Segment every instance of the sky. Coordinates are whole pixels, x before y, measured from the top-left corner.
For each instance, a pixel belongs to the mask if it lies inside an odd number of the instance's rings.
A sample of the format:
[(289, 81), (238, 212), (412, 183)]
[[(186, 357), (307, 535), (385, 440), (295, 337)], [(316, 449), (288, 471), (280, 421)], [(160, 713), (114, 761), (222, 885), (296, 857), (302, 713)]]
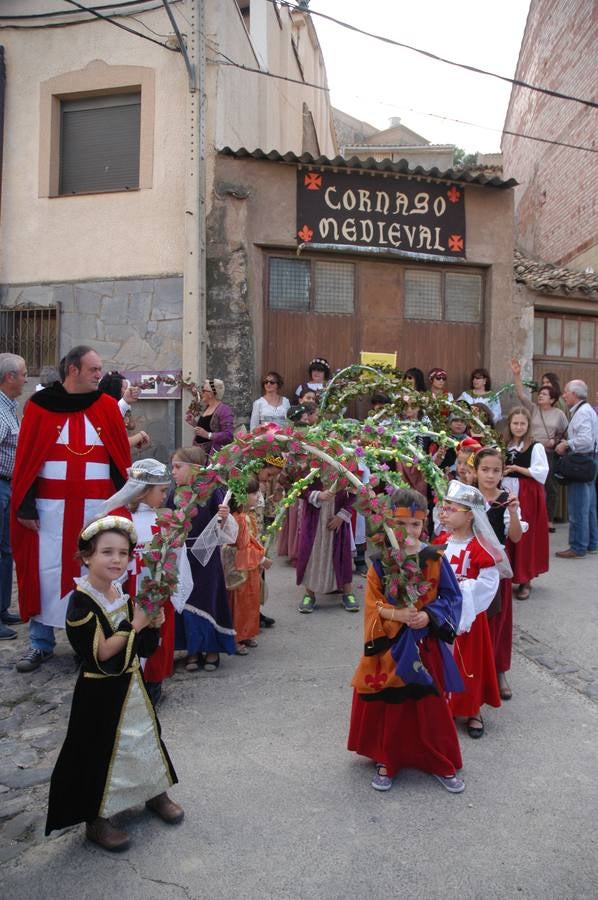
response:
[[(434, 61), (405, 49), (391, 46), (351, 31), (314, 15), (313, 19), (323, 51), (333, 106), (381, 129), (388, 127), (390, 116), (398, 116), (404, 124), (433, 143), (454, 144), (470, 152), (498, 152), (511, 88), (511, 84)], [(310, 11), (321, 12), (374, 33), (383, 35), (458, 62), (476, 66), (501, 75), (514, 76), (530, 0), (462, 0), (458, 3), (436, 0), (311, 0)], [(475, 123), (475, 127), (437, 118), (428, 114)]]

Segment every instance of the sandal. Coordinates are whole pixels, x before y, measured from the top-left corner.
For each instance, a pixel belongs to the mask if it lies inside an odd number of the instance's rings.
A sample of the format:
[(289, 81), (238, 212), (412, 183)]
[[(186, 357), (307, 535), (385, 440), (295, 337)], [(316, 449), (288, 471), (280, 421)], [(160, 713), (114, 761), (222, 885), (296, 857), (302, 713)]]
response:
[(215, 660), (210, 660), (206, 659), (203, 667), (205, 671), (210, 672), (216, 671), (219, 667), (220, 659), (219, 655), (217, 655)]
[(191, 655), (187, 657), (185, 665), (185, 670), (188, 672), (193, 672), (198, 671), (200, 667), (199, 662), (199, 655)]
[(235, 651), (237, 656), (238, 655), (243, 656), (248, 655), (249, 652), (247, 648), (244, 644), (241, 644), (237, 646), (236, 651)]
[(258, 642), (254, 639), (248, 639), (242, 642), (245, 646), (245, 647), (254, 648), (258, 646)]
[(390, 790), (394, 780), (386, 774), (382, 775), (381, 772), (382, 768), (386, 771), (386, 766), (383, 764), (376, 764), (376, 774), (372, 780), (371, 785), (374, 790), (384, 792)]
[[(469, 717), (467, 724), (467, 731), (470, 737), (474, 739), (478, 739), (482, 737), (484, 733), (484, 723), (481, 714)], [(479, 723), (479, 727), (472, 724), (473, 723)]]
[(499, 691), (501, 699), (507, 701), (512, 698), (512, 691), (507, 681), (505, 673), (498, 673)]
[(521, 585), (520, 584), (516, 592), (516, 599), (521, 600), (525, 600), (529, 598), (531, 591), (530, 587), (528, 583), (525, 583)]

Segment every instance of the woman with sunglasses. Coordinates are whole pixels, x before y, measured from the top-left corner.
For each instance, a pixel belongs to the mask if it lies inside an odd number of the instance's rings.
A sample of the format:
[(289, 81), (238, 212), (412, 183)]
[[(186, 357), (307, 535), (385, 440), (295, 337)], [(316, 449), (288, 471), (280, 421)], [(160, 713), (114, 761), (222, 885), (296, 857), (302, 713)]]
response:
[(435, 398), (445, 398), (451, 401), (454, 399), (452, 393), (446, 391), (447, 375), (446, 371), (438, 366), (429, 371), (428, 376), (429, 389)]
[(286, 415), (290, 405), (289, 400), (280, 393), (283, 383), (282, 377), (278, 372), (270, 371), (266, 375), (262, 382), (263, 390), (263, 395), (254, 402), (250, 422), (250, 430), (254, 430), (259, 425), (266, 423), (272, 423), (283, 426), (287, 424)]

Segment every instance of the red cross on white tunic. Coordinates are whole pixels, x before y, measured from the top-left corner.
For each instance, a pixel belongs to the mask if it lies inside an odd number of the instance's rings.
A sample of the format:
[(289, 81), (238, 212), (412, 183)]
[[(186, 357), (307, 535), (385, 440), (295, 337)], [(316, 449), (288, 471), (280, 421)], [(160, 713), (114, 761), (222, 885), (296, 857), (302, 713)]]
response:
[(469, 569), (470, 556), (470, 552), (466, 547), (457, 554), (453, 554), (450, 559), (450, 564), (456, 575), (467, 577)]
[(81, 411), (68, 415), (68, 438), (65, 442), (60, 440), (64, 425), (57, 435), (57, 440), (45, 461), (66, 462), (65, 478), (38, 477), (35, 495), (40, 499), (64, 500), (64, 510), (62, 532), (61, 588), (61, 595), (65, 596), (72, 588), (74, 578), (80, 576), (82, 563), (74, 558), (79, 534), (83, 526), (86, 500), (95, 499), (101, 500), (108, 499), (115, 490), (112, 480), (108, 478), (87, 478), (87, 463), (110, 465), (110, 457), (97, 432), (98, 443), (86, 444), (85, 412)]

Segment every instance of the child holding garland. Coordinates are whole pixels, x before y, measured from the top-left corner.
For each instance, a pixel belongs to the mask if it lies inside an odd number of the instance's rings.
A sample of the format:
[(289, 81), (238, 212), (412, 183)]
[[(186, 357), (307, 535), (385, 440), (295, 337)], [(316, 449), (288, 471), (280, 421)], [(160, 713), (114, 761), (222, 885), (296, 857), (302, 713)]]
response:
[(387, 572), (381, 558), (375, 558), (367, 576), (364, 613), (364, 651), (352, 680), (354, 689), (348, 745), (349, 749), (369, 758), (375, 763), (376, 773), (371, 783), (376, 791), (388, 791), (392, 786), (394, 778), (402, 768), (417, 768), (432, 775), (451, 793), (461, 793), (466, 785), (456, 772), (462, 767), (461, 753), (453, 719), (446, 698), (447, 692), (462, 690), (463, 686), (448, 645), (453, 642), (461, 615), (461, 594), (451, 569), (439, 548), (423, 545), (420, 538), (427, 516), (427, 502), (423, 495), (411, 489), (398, 489), (392, 494), (391, 503), (400, 541), (406, 531), (406, 544), (418, 562), (429, 590), (412, 607), (387, 594)]
[(129, 848), (129, 836), (110, 823), (110, 817), (142, 802), (166, 823), (175, 824), (183, 820), (183, 810), (167, 796), (166, 790), (178, 781), (160, 734), (160, 728), (141, 676), (139, 656), (149, 657), (157, 648), (160, 627), (165, 618), (162, 610), (153, 618), (123, 593), (119, 580), (124, 575), (137, 540), (133, 522), (121, 516), (106, 516), (83, 528), (79, 538), (78, 555), (87, 568), (87, 575), (76, 580), (76, 588), (70, 597), (66, 619), (67, 637), (82, 662), (74, 692), (67, 734), (51, 778), (46, 833), (86, 821), (86, 837), (108, 851), (121, 851)]

